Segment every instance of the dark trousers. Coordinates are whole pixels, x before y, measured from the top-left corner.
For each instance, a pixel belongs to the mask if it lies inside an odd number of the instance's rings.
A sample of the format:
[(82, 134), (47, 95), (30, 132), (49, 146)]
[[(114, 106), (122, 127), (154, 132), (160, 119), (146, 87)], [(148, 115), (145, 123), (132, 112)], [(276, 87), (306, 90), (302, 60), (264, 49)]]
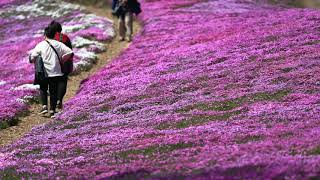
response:
[(65, 76), (60, 77), (58, 83), (57, 99), (58, 100), (62, 103), (63, 101), (63, 99), (66, 93), (67, 87), (68, 76), (64, 75)]
[[(42, 105), (48, 105), (48, 96), (47, 91), (49, 87), (50, 99), (50, 110), (55, 112), (56, 107), (58, 98), (63, 94), (64, 90), (64, 86), (60, 87), (59, 86), (60, 82), (63, 78), (62, 76), (59, 76), (55, 77), (49, 77), (41, 82), (40, 83), (40, 96)], [(63, 84), (62, 82), (61, 84)]]

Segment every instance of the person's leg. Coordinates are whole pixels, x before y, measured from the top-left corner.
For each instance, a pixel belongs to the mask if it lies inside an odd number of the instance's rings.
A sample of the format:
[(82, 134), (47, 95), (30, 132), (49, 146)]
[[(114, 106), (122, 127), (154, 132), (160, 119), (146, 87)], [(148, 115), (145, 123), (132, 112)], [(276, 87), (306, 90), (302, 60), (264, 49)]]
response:
[(50, 100), (50, 116), (53, 117), (54, 117), (56, 107), (57, 99), (57, 84), (58, 82), (57, 77), (51, 77), (47, 78), (49, 79), (49, 84)]
[(129, 43), (132, 39), (133, 27), (133, 13), (131, 12), (127, 12), (125, 16), (125, 19), (126, 33)]
[(48, 93), (47, 95), (48, 87), (48, 82), (49, 81), (45, 80), (44, 81), (40, 83), (40, 99), (42, 106), (41, 110), (40, 110), (39, 114), (44, 114), (48, 112)]
[(63, 99), (66, 93), (67, 87), (68, 76), (64, 75), (66, 76), (63, 76), (58, 79), (57, 90), (57, 106), (58, 110), (61, 110), (62, 108)]
[(125, 19), (124, 15), (120, 15), (119, 18), (119, 40), (122, 41), (124, 40), (125, 36), (126, 29), (125, 28)]

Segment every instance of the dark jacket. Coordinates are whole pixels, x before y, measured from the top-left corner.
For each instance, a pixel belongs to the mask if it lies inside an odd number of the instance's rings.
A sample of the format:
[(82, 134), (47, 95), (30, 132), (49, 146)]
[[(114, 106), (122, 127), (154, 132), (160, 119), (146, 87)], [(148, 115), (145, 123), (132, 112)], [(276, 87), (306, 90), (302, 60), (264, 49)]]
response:
[[(44, 66), (44, 64), (41, 56), (40, 55), (38, 56), (37, 57), (34, 62), (35, 72), (35, 76), (34, 83), (32, 84), (36, 85), (39, 84), (45, 80), (48, 76)], [(31, 57), (29, 55), (29, 62), (32, 63)]]
[(113, 0), (112, 3), (112, 10), (115, 10), (116, 5), (118, 2), (118, 0)]
[(136, 0), (128, 0), (128, 2), (126, 6), (122, 8), (120, 12), (116, 12), (114, 11), (118, 11), (117, 8), (119, 1), (120, 0), (113, 0), (112, 5), (113, 14), (118, 15), (116, 16), (122, 15), (128, 11), (135, 13), (137, 16), (140, 12), (141, 14), (141, 10), (140, 3)]

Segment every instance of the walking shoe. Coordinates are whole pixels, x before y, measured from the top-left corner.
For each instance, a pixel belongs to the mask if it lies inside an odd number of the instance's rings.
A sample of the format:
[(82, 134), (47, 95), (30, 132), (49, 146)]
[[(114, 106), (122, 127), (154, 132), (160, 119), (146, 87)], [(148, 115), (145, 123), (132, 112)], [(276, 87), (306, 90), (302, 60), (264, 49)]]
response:
[(51, 119), (54, 119), (55, 117), (55, 112), (54, 111), (50, 111), (50, 114), (49, 115)]
[(46, 105), (42, 106), (42, 107), (39, 113), (37, 114), (41, 114), (40, 115), (48, 113), (48, 109)]
[(125, 40), (125, 38), (121, 37), (119, 39), (120, 42)]
[(127, 38), (127, 42), (131, 42), (132, 40), (131, 36), (130, 36)]
[(58, 111), (62, 111), (63, 106), (61, 101), (58, 101), (57, 103), (57, 107), (56, 105)]

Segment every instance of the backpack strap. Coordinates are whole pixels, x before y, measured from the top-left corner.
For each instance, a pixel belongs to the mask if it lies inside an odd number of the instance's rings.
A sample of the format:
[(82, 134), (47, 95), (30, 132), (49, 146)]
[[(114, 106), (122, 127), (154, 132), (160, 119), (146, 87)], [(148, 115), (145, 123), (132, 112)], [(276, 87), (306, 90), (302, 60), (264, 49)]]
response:
[(61, 60), (59, 55), (57, 51), (56, 50), (48, 40), (46, 40), (46, 41), (54, 51), (57, 56), (59, 60), (60, 66), (61, 64)]

